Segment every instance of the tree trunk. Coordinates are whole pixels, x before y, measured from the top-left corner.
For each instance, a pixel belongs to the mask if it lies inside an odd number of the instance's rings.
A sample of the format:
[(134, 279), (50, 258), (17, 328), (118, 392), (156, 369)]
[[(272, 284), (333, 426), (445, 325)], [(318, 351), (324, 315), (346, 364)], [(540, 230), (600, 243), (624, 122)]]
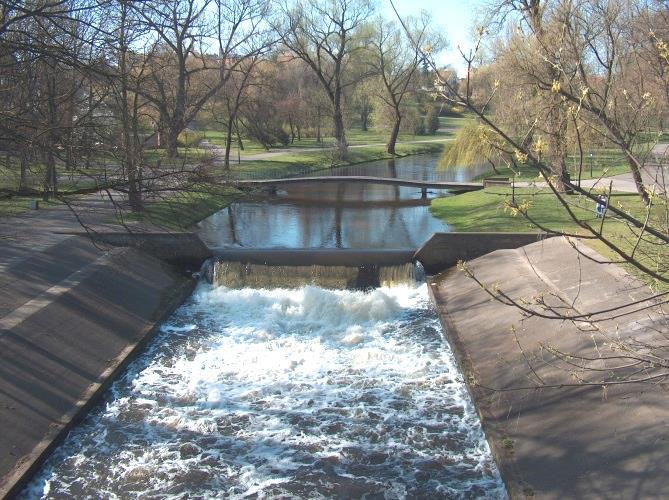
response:
[(643, 203), (647, 206), (650, 204), (650, 198), (648, 193), (646, 189), (642, 178), (640, 165), (637, 160), (633, 156), (628, 154), (628, 162), (639, 196)]
[(335, 111), (334, 115), (335, 133), (336, 146), (338, 154), (338, 159), (345, 159), (347, 152), (347, 147), (342, 110), (338, 107)]
[(290, 114), (288, 118), (290, 131), (291, 138), (290, 143), (293, 144), (296, 136), (295, 134), (295, 130), (293, 122), (292, 117)]
[(45, 171), (43, 195), (43, 201), (49, 201), (52, 193), (54, 198), (57, 196), (57, 182), (55, 160), (53, 153), (50, 148), (49, 148), (46, 154), (45, 161), (46, 168)]
[(399, 134), (401, 122), (402, 117), (396, 109), (395, 121), (391, 133), (389, 140), (386, 147), (386, 152), (389, 154), (396, 155), (395, 148), (397, 139)]
[(233, 127), (233, 119), (231, 116), (227, 123), (226, 132), (225, 154), (224, 159), (224, 166), (225, 170), (229, 170), (230, 166), (229, 158), (230, 158), (231, 147), (232, 143)]
[(20, 172), (19, 189), (19, 193), (27, 192), (28, 187), (27, 184), (28, 157), (28, 155), (24, 148), (21, 149), (20, 164)]
[(167, 132), (165, 140), (165, 150), (166, 148), (168, 158), (178, 158), (178, 140), (179, 132), (170, 126)]
[(143, 210), (142, 195), (139, 181), (137, 178), (137, 170), (136, 165), (133, 160), (133, 163), (129, 165), (128, 172), (128, 199), (132, 212), (139, 213)]

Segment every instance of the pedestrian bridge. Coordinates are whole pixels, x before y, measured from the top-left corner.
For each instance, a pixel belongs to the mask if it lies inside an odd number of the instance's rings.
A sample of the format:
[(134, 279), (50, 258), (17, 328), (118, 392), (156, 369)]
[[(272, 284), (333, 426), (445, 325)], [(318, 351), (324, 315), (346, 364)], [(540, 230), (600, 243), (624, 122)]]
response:
[(463, 192), (480, 190), (484, 187), (482, 183), (460, 182), (434, 181), (413, 180), (387, 177), (359, 176), (315, 176), (311, 177), (301, 177), (270, 179), (240, 180), (229, 181), (234, 185), (240, 187), (252, 187), (256, 186), (260, 187), (264, 186), (272, 188), (279, 186), (293, 184), (316, 183), (339, 183), (343, 182), (352, 183), (361, 183), (399, 186), (420, 188), (426, 194), (427, 189), (442, 189), (457, 192)]

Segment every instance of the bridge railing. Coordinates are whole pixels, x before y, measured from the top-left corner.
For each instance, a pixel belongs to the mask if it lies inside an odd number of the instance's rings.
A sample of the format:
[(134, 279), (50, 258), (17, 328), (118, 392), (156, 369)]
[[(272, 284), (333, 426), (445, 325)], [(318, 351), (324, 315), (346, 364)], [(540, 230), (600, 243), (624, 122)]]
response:
[(398, 168), (393, 173), (368, 165), (357, 165), (318, 169), (307, 165), (291, 165), (263, 166), (262, 170), (242, 164), (240, 165), (231, 165), (230, 169), (221, 173), (221, 177), (225, 180), (235, 181), (291, 178), (319, 176), (368, 176), (432, 182), (470, 182), (473, 175), (458, 171), (442, 171), (429, 168)]

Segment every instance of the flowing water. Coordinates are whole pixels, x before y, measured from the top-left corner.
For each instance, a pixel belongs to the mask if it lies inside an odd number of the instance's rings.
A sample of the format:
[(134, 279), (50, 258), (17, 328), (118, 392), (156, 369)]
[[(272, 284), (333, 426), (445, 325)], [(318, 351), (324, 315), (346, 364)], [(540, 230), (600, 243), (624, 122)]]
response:
[(24, 493), (24, 497), (155, 498), (291, 498), (500, 498), (505, 494), (478, 420), (428, 297), (426, 286), (398, 285), (367, 291), (327, 290), (311, 286), (292, 289), (231, 289), (201, 283), (191, 298), (164, 325), (148, 349), (111, 388), (105, 401), (89, 414), (56, 451)]
[[(202, 281), (191, 298), (168, 319), (146, 350), (111, 387), (104, 400), (72, 431), (21, 495), (27, 498), (504, 498), (506, 494), (466, 389), (423, 284), (416, 284), (413, 265), (346, 267), (297, 266), (275, 267), (218, 261), (205, 272), (214, 285)], [(344, 184), (337, 186), (296, 186), (273, 197), (237, 204), (200, 225), (209, 244), (269, 247), (415, 248), (437, 230), (448, 229), (428, 213), (429, 199), (422, 200), (418, 189)], [(431, 157), (429, 169), (419, 157), (396, 162), (392, 168), (406, 168), (405, 177), (432, 169), (437, 157)], [(345, 289), (371, 278), (379, 286), (365, 291)]]

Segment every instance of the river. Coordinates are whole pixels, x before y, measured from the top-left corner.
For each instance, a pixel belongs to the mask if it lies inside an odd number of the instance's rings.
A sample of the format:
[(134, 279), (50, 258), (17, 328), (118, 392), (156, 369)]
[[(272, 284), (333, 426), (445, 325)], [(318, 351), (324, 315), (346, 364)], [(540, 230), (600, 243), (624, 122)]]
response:
[[(430, 190), (427, 197), (423, 199), (420, 188), (348, 183), (323, 184), (319, 185), (305, 183), (282, 187), (275, 195), (258, 195), (251, 200), (243, 199), (199, 223), (199, 233), (208, 245), (215, 247), (238, 246), (252, 248), (286, 247), (293, 248), (369, 248), (416, 249), (434, 232), (450, 230), (447, 224), (431, 216), (429, 209), (431, 198), (450, 195), (447, 191)], [(360, 175), (432, 181), (436, 180), (466, 182), (487, 169), (483, 167), (442, 170), (437, 168), (438, 154), (427, 154), (337, 168), (313, 175)]]
[[(59, 446), (21, 495), (28, 498), (502, 498), (507, 496), (472, 403), (423, 283), (401, 282), (368, 290), (330, 290), (314, 286), (231, 288), (201, 282), (192, 296), (164, 323), (143, 354), (115, 381), (105, 397)], [(377, 189), (370, 189), (362, 198), (379, 197)], [(365, 231), (382, 232), (387, 224), (380, 224)], [(290, 240), (270, 239), (265, 242), (275, 245)], [(410, 199), (415, 194), (401, 192), (401, 199)], [(366, 241), (382, 241), (372, 233)], [(240, 236), (249, 227), (239, 225)]]

